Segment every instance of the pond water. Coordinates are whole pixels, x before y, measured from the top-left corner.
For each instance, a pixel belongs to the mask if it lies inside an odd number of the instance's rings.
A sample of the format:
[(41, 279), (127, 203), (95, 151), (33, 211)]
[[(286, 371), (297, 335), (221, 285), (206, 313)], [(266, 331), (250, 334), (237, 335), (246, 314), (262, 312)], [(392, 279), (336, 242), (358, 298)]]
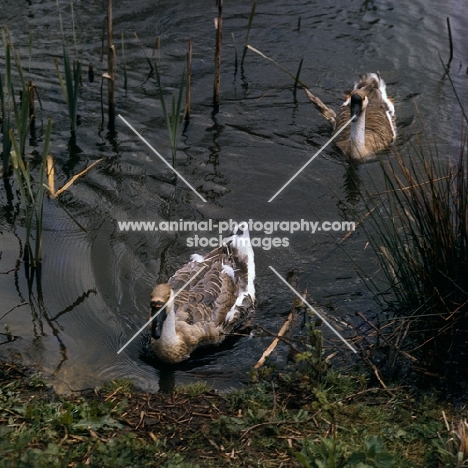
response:
[[(114, 30), (117, 49), (117, 110), (162, 154), (170, 160), (170, 146), (151, 63), (158, 63), (167, 100), (178, 90), (189, 38), (193, 45), (191, 122), (181, 137), (177, 158), (177, 168), (208, 202), (204, 203), (179, 180), (176, 185), (170, 171), (119, 118), (114, 135), (99, 129), (101, 118), (101, 74), (105, 72), (106, 60), (100, 60), (107, 1), (74, 1), (77, 48), (85, 66), (78, 105), (81, 122), (74, 140), (70, 138), (68, 115), (53, 62), (56, 56), (62, 66), (62, 42), (56, 0), (36, 2), (4, 1), (1, 26), (8, 26), (16, 48), (39, 93), (43, 108), (37, 110), (36, 135), (40, 152), (46, 119), (53, 118), (51, 152), (54, 156), (57, 188), (98, 158), (103, 160), (56, 200), (45, 200), (42, 292), (34, 284), (30, 294), (21, 258), (25, 231), (16, 181), (0, 182), (0, 321), (18, 339), (0, 345), (0, 357), (36, 366), (62, 392), (90, 387), (112, 378), (130, 378), (147, 391), (201, 379), (222, 390), (242, 384), (250, 368), (257, 362), (270, 339), (242, 337), (172, 370), (156, 365), (148, 355), (144, 334), (116, 353), (147, 320), (149, 295), (154, 284), (165, 280), (189, 259), (190, 254), (209, 250), (187, 245), (194, 232), (123, 232), (117, 222), (174, 220), (333, 221), (352, 220), (343, 200), (353, 200), (353, 186), (371, 180), (379, 187), (379, 164), (372, 162), (353, 170), (330, 146), (271, 203), (267, 200), (330, 138), (330, 130), (300, 89), (294, 94), (292, 78), (270, 62), (249, 50), (242, 71), (240, 63), (252, 1), (224, 2), (220, 109), (215, 115), (212, 108), (216, 5), (214, 1), (182, 2), (147, 0), (120, 1), (114, 8)], [(462, 118), (450, 83), (440, 62), (449, 59), (449, 45), (446, 18), (450, 17), (454, 49), (451, 76), (463, 102), (467, 102), (468, 58), (465, 32), (468, 25), (460, 0), (370, 1), (268, 1), (258, 1), (249, 40), (250, 44), (294, 74), (304, 58), (300, 78), (309, 88), (335, 110), (360, 73), (380, 70), (390, 96), (394, 97), (401, 145), (421, 129), (418, 111), (427, 131), (437, 142), (441, 154), (456, 154)], [(300, 271), (298, 287), (320, 305), (331, 305), (335, 316), (352, 322), (355, 311), (376, 315), (380, 311), (356, 270), (356, 264), (371, 270), (377, 265), (360, 228), (338, 249), (336, 243), (345, 233), (303, 232), (272, 234), (288, 238), (288, 247), (256, 248), (257, 282), (257, 308), (254, 322), (276, 332), (290, 311), (291, 295), (267, 266), (271, 265), (284, 276), (292, 270)], [(67, 41), (74, 51), (70, 2), (60, 2)], [(91, 63), (96, 79), (91, 82), (85, 72)], [(33, 36), (32, 58), (28, 60), (29, 33)], [(252, 237), (272, 237), (262, 232), (253, 232)]]

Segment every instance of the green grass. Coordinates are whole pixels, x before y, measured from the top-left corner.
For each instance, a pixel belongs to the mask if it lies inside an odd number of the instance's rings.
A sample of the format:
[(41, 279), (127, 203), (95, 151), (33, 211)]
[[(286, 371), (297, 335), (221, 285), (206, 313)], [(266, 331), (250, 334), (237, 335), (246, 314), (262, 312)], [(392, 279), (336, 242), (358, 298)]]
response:
[(462, 426), (466, 427), (466, 410), (458, 412), (431, 397), (415, 392), (408, 387), (395, 387), (388, 391), (368, 386), (359, 375), (330, 372), (324, 377), (321, 391), (317, 390), (293, 365), (276, 374), (275, 379), (249, 384), (245, 389), (221, 395), (197, 385), (196, 392), (176, 388), (173, 394), (149, 394), (138, 391), (128, 381), (118, 381), (82, 395), (59, 396), (50, 391), (42, 378), (0, 362), (0, 466), (23, 467), (29, 466), (40, 467), (90, 466), (109, 467), (159, 466), (166, 467), (276, 467), (280, 466), (325, 468), (330, 467), (427, 467), (460, 467), (468, 458), (468, 452), (462, 441)]

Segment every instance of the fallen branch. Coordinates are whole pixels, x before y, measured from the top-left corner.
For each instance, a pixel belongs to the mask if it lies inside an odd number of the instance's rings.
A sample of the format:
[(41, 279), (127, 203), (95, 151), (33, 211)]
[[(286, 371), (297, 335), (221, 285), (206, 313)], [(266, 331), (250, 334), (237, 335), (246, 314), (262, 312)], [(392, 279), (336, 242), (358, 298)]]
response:
[(273, 351), (275, 349), (281, 338), (286, 332), (289, 328), (293, 318), (293, 310), (288, 316), (286, 320), (283, 324), (281, 328), (276, 337), (265, 351), (257, 363), (255, 364), (254, 369), (257, 369), (263, 365), (266, 359)]
[(79, 173), (75, 175), (62, 187), (57, 191), (52, 194), (52, 198), (57, 198), (60, 194), (66, 190), (78, 179), (84, 175), (90, 170), (97, 164), (103, 160), (103, 158), (100, 159), (94, 162), (89, 166)]

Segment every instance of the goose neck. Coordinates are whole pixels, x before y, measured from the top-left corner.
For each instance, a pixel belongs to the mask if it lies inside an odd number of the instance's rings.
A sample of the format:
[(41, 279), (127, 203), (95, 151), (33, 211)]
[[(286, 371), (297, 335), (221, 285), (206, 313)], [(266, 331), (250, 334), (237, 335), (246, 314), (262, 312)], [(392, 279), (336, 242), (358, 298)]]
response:
[(174, 298), (174, 294), (172, 290), (170, 296), (170, 297), (167, 303), (167, 315), (162, 327), (161, 340), (164, 341), (171, 341), (169, 342), (175, 341), (177, 337), (176, 332), (175, 321)]
[(366, 119), (366, 111), (364, 108), (357, 118), (351, 124), (350, 134), (351, 154), (356, 158), (362, 158), (367, 154), (365, 141)]

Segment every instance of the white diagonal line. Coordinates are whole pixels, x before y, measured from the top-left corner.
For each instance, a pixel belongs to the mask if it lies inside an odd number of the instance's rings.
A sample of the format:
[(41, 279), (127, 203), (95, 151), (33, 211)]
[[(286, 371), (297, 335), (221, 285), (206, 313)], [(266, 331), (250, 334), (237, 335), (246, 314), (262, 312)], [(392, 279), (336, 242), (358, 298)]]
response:
[[(121, 347), (117, 352), (117, 354), (120, 354), (141, 332), (145, 330), (154, 319), (166, 308), (170, 301), (168, 301), (164, 306), (141, 327), (124, 346)], [(188, 284), (206, 268), (206, 264), (182, 286), (173, 296), (171, 300), (174, 301), (177, 296), (186, 288)]]
[(283, 283), (287, 285), (289, 289), (295, 293), (300, 299), (309, 308), (329, 327), (334, 334), (338, 336), (342, 342), (348, 346), (355, 354), (358, 351), (326, 320), (317, 312), (315, 308), (314, 308), (303, 298), (301, 294), (294, 289), (272, 266), (268, 266), (280, 279)]
[(196, 190), (178, 171), (169, 164), (163, 156), (161, 156), (159, 152), (139, 133), (126, 119), (119, 114), (118, 116), (137, 136), (157, 155), (176, 175), (205, 203), (207, 202)]
[(321, 148), (315, 153), (313, 157), (300, 168), (281, 188), (276, 192), (274, 196), (267, 201), (270, 202), (274, 200), (292, 181), (311, 163), (329, 144), (347, 127), (354, 118), (355, 117), (351, 117), (351, 119), (344, 124)]

